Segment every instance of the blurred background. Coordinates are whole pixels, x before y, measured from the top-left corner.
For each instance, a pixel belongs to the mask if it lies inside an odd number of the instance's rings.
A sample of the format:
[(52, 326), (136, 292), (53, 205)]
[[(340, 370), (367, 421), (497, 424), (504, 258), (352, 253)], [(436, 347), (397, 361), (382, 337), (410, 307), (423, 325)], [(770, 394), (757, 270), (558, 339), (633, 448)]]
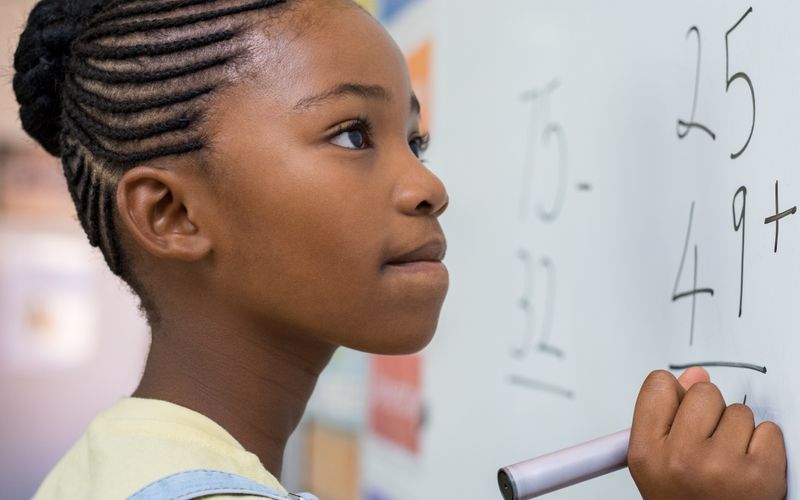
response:
[[(800, 3), (790, 0), (640, 2), (575, 0), (375, 0), (362, 2), (387, 28), (407, 57), (414, 90), (421, 102), (423, 127), (433, 132), (427, 163), (446, 185), (451, 203), (441, 222), (447, 236), (450, 287), (434, 341), (416, 356), (376, 357), (340, 349), (318, 383), (304, 419), (289, 444), (281, 478), (289, 489), (314, 491), (322, 500), (497, 499), (497, 468), (631, 426), (632, 407), (642, 380), (651, 369), (712, 361), (711, 375), (729, 402), (746, 400), (758, 419), (780, 423), (789, 448), (789, 499), (795, 499), (800, 466), (791, 444), (800, 442), (800, 406), (797, 370), (800, 225), (792, 218), (800, 191), (797, 133), (800, 34), (793, 21), (800, 18)], [(58, 162), (38, 149), (21, 131), (10, 83), (12, 54), (33, 0), (0, 0), (0, 84), (0, 390), (0, 500), (29, 498), (47, 472), (79, 436), (96, 413), (135, 389), (148, 348), (149, 334), (130, 292), (110, 274), (77, 225)], [(547, 496), (555, 500), (641, 498), (627, 471), (619, 471)]]
[[(49, 156), (22, 132), (12, 86), (14, 49), (34, 0), (1, 0), (0, 5), (0, 50), (3, 58), (0, 100), (0, 499), (29, 499), (43, 478), (80, 435), (97, 412), (135, 390), (149, 346), (149, 332), (129, 289), (108, 271), (99, 252), (89, 246), (75, 216), (58, 160)], [(420, 362), (415, 356), (404, 358), (372, 358), (343, 348), (335, 356), (319, 384), (304, 420), (290, 442), (282, 478), (288, 489), (313, 491), (322, 498), (333, 500), (362, 498), (359, 459), (370, 418), (382, 422), (371, 431), (411, 454), (417, 447), (415, 430), (423, 416), (419, 396)], [(425, 106), (428, 94), (429, 41), (418, 30), (426, 1), (373, 0), (360, 2), (390, 28), (404, 18), (410, 42), (401, 44), (408, 53), (417, 91)], [(372, 387), (374, 406), (368, 403), (368, 387)]]

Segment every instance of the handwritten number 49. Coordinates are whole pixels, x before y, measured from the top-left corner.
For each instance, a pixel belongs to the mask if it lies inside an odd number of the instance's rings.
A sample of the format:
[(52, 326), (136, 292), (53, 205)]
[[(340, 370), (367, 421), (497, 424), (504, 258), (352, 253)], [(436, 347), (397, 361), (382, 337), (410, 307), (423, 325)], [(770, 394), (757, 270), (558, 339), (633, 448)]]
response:
[[(740, 71), (730, 75), (730, 61), (729, 38), (731, 34), (753, 10), (751, 6), (725, 34), (725, 89), (727, 93), (735, 81), (742, 80), (747, 84), (750, 92), (752, 107), (752, 116), (749, 134), (746, 141), (739, 150), (730, 154), (731, 159), (736, 159), (745, 151), (749, 144), (753, 134), (755, 122), (755, 95), (752, 81), (747, 73)], [(698, 26), (691, 26), (686, 35), (687, 40), (693, 33), (697, 41), (697, 55), (694, 92), (689, 120), (678, 119), (676, 129), (679, 140), (685, 138), (691, 130), (697, 129), (707, 134), (713, 140), (717, 139), (715, 133), (708, 127), (695, 120), (695, 114), (697, 105), (701, 63), (701, 35)]]

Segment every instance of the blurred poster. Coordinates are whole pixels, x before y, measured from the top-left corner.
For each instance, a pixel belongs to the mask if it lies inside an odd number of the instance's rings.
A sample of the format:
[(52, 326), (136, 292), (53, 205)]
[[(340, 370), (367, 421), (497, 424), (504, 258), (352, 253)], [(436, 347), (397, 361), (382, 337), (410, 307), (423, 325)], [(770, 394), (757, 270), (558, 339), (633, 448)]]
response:
[(431, 94), (431, 63), (432, 41), (429, 39), (420, 43), (418, 47), (406, 56), (406, 60), (408, 65), (412, 86), (421, 106), (421, 129), (423, 133), (430, 130)]
[(1, 231), (0, 236), (0, 364), (4, 371), (29, 372), (80, 364), (92, 357), (98, 346), (95, 302), (93, 292), (93, 260), (83, 239), (70, 235)]
[(379, 6), (379, 19), (384, 23), (390, 23), (402, 12), (410, 5), (417, 2), (417, 0), (381, 0), (378, 2)]
[(364, 496), (364, 500), (394, 500), (394, 497), (391, 497), (376, 489), (372, 489), (367, 491)]
[(369, 428), (372, 433), (406, 451), (416, 455), (419, 451), (420, 443), (420, 433), (423, 415), (422, 400), (422, 365), (421, 354), (407, 356), (371, 356), (369, 399)]
[(364, 353), (345, 348), (338, 348), (334, 354), (330, 362), (319, 378), (315, 390), (314, 396), (308, 403), (306, 415), (316, 421), (340, 430), (356, 433), (361, 431), (364, 427), (364, 417), (365, 413), (367, 358)]
[[(376, 436), (413, 455), (418, 455), (420, 448), (420, 433), (424, 415), (422, 396), (422, 356), (419, 354), (410, 356), (371, 356), (369, 383), (368, 422), (370, 431)], [(406, 55), (413, 89), (419, 100), (422, 108), (421, 129), (423, 133), (429, 130), (430, 124), (431, 88), (431, 56), (433, 43), (430, 38), (425, 38), (416, 44), (416, 48)], [(410, 2), (397, 2), (395, 7), (399, 8)]]
[(356, 2), (376, 17), (383, 23), (390, 23), (411, 4), (416, 3), (418, 0), (356, 0)]
[[(361, 479), (362, 493), (367, 500), (379, 500), (427, 498), (417, 487), (426, 463), (424, 436), (427, 417), (435, 408), (424, 403), (424, 355), (418, 354), (410, 356), (371, 356), (369, 360), (367, 412), (367, 432), (362, 441)], [(405, 54), (412, 86), (421, 106), (420, 133), (436, 132), (436, 117), (432, 115), (433, 93), (433, 72), (435, 13), (434, 2), (423, 0), (407, 0), (403, 1), (377, 0), (378, 15)]]

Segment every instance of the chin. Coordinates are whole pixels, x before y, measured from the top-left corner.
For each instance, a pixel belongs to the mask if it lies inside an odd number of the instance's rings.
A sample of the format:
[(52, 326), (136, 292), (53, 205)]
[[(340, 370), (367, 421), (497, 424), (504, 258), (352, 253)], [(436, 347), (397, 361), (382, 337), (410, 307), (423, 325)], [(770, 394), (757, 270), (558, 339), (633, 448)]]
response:
[(432, 339), (436, 331), (438, 323), (438, 314), (435, 322), (429, 322), (423, 325), (407, 326), (403, 328), (389, 328), (377, 329), (379, 337), (371, 339), (370, 344), (365, 351), (373, 354), (386, 355), (407, 355), (417, 353), (426, 347)]
[(358, 318), (356, 322), (351, 321), (336, 328), (338, 342), (334, 342), (345, 347), (368, 353), (382, 355), (407, 355), (419, 352), (431, 342), (438, 326), (440, 315), (445, 296), (441, 295), (433, 298), (429, 297), (409, 303), (398, 305), (396, 301), (390, 302), (374, 302), (354, 313), (350, 314), (350, 318)]

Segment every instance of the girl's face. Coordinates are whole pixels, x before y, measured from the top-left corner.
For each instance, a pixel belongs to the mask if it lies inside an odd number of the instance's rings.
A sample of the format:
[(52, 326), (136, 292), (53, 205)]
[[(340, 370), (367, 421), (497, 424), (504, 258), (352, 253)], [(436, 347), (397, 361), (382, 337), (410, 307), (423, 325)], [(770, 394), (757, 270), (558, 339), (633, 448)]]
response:
[(433, 335), (448, 286), (448, 273), (442, 262), (446, 244), (437, 218), (447, 207), (448, 197), (442, 182), (423, 165), (417, 156), (421, 140), (419, 106), (413, 93), (403, 55), (381, 26), (364, 11), (335, 2), (335, 6), (321, 7), (322, 2), (304, 2), (300, 7), (303, 27), (281, 37), (264, 38), (264, 57), (251, 77), (229, 89), (214, 105), (209, 162), (214, 173), (208, 186), (208, 202), (203, 204), (213, 241), (212, 289), (220, 302), (267, 328), (310, 336), (328, 342), (370, 352), (390, 354), (409, 353), (424, 347)]

